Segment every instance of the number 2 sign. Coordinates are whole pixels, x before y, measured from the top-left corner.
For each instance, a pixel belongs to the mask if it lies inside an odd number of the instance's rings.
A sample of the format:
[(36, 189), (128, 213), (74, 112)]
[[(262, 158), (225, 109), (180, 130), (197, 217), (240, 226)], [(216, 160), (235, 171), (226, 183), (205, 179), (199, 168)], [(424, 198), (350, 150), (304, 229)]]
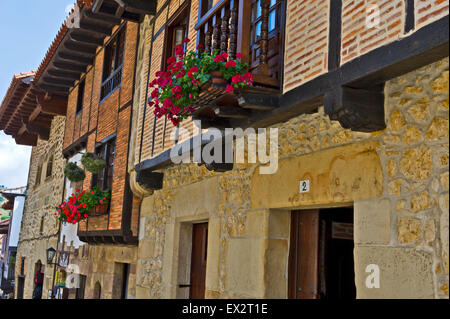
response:
[(305, 180), (300, 182), (300, 193), (309, 193), (310, 191), (310, 182), (309, 180)]

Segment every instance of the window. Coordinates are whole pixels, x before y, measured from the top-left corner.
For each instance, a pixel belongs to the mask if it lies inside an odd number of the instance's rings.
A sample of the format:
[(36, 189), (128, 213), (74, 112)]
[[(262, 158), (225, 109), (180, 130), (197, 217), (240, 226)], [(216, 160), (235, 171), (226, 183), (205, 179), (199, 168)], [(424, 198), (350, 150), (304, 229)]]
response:
[(99, 173), (93, 176), (93, 186), (97, 186), (102, 188), (111, 190), (112, 186), (114, 167), (115, 154), (116, 148), (116, 139), (114, 138), (109, 141), (103, 144), (96, 149), (96, 154), (104, 158), (107, 164), (105, 168)]
[(101, 286), (100, 282), (97, 281), (94, 286), (93, 299), (101, 299)]
[(49, 158), (48, 162), (47, 163), (46, 174), (46, 178), (48, 178), (52, 175), (53, 161), (53, 156), (52, 154)]
[[(168, 31), (166, 37), (166, 41), (164, 62), (164, 66), (167, 67), (167, 59), (170, 57), (175, 56), (175, 48), (180, 45), (184, 45), (184, 40), (187, 36), (187, 30), (188, 32), (187, 24), (188, 26), (189, 7), (188, 5), (184, 5), (174, 15), (168, 23)], [(188, 2), (185, 3), (188, 4)]]
[(122, 68), (124, 56), (125, 32), (123, 27), (112, 39), (106, 47), (104, 56), (103, 77), (101, 93), (101, 99), (103, 99), (111, 93), (120, 85), (122, 76)]
[[(269, 76), (278, 80), (281, 78), (281, 58), (283, 31), (284, 31), (282, 27), (284, 23), (282, 14), (283, 0), (270, 0), (268, 15), (268, 61), (270, 72)], [(250, 67), (252, 71), (254, 69), (259, 65), (260, 49), (260, 41), (262, 32), (263, 14), (261, 6), (261, 0), (252, 0), (251, 15), (251, 37), (250, 41), (251, 63)]]
[(44, 217), (41, 217), (40, 226), (40, 233), (42, 236), (44, 229)]
[(43, 167), (42, 163), (40, 164), (39, 164), (37, 169), (36, 180), (35, 184), (36, 186), (40, 184), (41, 180), (42, 172), (42, 165)]
[(77, 104), (76, 114), (80, 113), (82, 111), (84, 98), (85, 86), (85, 79), (82, 79), (79, 83), (78, 87), (78, 91)]

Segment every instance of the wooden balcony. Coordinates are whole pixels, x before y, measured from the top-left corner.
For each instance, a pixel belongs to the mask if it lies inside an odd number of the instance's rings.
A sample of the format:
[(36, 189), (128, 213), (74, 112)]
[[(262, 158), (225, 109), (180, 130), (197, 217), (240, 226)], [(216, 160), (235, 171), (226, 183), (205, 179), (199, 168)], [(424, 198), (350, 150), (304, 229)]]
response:
[(282, 53), (278, 47), (281, 42), (282, 34), (281, 28), (269, 30), (269, 14), (277, 10), (278, 1), (262, 0), (258, 9), (256, 6), (258, 2), (239, 0), (222, 0), (200, 17), (199, 21), (195, 27), (198, 33), (198, 44), (204, 45), (202, 50), (212, 54), (217, 51), (221, 53), (227, 52), (231, 58), (236, 58), (237, 53), (242, 53), (242, 61), (249, 65), (249, 70), (254, 76), (254, 86), (245, 89), (239, 90), (232, 94), (225, 93), (226, 85), (211, 83), (200, 95), (195, 104), (197, 109), (194, 113), (194, 119), (202, 120), (202, 126), (205, 128), (214, 126), (218, 128), (243, 126), (250, 118), (274, 110), (278, 105), (278, 96), (280, 95), (281, 71), (280, 57)]

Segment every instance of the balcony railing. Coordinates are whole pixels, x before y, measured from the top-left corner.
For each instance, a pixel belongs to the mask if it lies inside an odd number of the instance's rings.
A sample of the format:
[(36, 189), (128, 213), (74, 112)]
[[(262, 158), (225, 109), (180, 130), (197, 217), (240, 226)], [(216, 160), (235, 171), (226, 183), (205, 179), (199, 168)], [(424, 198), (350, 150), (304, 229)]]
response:
[[(271, 13), (277, 5), (272, 5), (273, 0), (263, 0), (259, 1), (255, 4), (248, 0), (221, 0), (217, 4), (201, 17), (196, 26), (198, 34), (199, 43), (203, 45), (205, 51), (212, 53), (217, 50), (221, 53), (227, 52), (234, 59), (239, 51), (242, 55), (242, 60), (251, 66), (251, 71), (254, 73), (256, 86), (274, 88), (279, 88), (279, 79), (275, 78), (272, 73), (269, 66), (270, 52), (270, 41), (272, 36), (269, 24), (269, 17)], [(257, 25), (257, 31), (251, 29), (254, 28), (252, 21), (260, 21)], [(254, 8), (259, 3), (261, 8)], [(252, 33), (257, 32), (257, 37)]]
[(102, 84), (101, 91), (100, 101), (102, 101), (107, 97), (121, 84), (122, 74), (122, 66), (121, 66), (113, 72)]
[(269, 15), (279, 6), (279, 1), (262, 0), (255, 2), (247, 0), (221, 0), (213, 7), (201, 16), (196, 26), (198, 43), (203, 45), (203, 50), (212, 54), (216, 51), (222, 53), (227, 52), (231, 58), (236, 58), (236, 53), (241, 53), (243, 62), (248, 63), (250, 72), (254, 74), (254, 83), (253, 87), (239, 91), (236, 95), (225, 94), (225, 86), (211, 86), (200, 95), (197, 105), (201, 108), (193, 115), (198, 119), (204, 120), (205, 126), (212, 125), (220, 126), (222, 124), (226, 126), (233, 126), (232, 121), (237, 125), (236, 121), (244, 120), (256, 113), (273, 109), (277, 105), (273, 105), (273, 96), (280, 93), (279, 72), (273, 72), (274, 56), (282, 53), (278, 50), (273, 50), (274, 44), (279, 42), (280, 32), (269, 30)]

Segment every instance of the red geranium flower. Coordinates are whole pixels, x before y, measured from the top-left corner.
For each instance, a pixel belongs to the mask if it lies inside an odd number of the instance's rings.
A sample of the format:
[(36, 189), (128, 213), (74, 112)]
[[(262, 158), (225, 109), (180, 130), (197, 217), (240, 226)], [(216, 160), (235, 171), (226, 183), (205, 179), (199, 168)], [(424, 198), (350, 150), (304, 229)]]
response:
[(233, 60), (229, 60), (225, 65), (225, 67), (236, 67), (237, 63)]
[(226, 88), (226, 92), (229, 93), (233, 93), (235, 89), (231, 84), (228, 84)]
[(195, 66), (191, 68), (188, 72), (189, 73), (187, 73), (189, 77), (193, 77), (195, 72), (196, 74), (199, 70), (198, 67)]

